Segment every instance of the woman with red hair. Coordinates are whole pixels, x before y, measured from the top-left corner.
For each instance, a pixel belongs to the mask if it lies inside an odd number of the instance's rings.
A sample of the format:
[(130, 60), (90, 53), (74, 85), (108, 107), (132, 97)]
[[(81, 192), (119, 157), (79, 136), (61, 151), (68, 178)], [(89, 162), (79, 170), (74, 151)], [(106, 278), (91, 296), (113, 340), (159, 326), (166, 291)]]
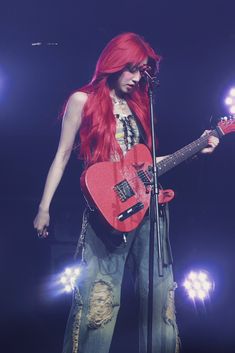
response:
[[(46, 237), (48, 233), (47, 228), (49, 224), (49, 207), (53, 196), (60, 181), (74, 145), (75, 137), (79, 132), (80, 142), (79, 156), (83, 159), (85, 168), (100, 161), (117, 161), (139, 141), (151, 147), (148, 100), (145, 81), (142, 75), (142, 69), (148, 64), (154, 72), (157, 68), (160, 58), (146, 41), (135, 33), (124, 33), (112, 39), (103, 50), (97, 63), (94, 75), (90, 83), (70, 96), (65, 109), (60, 140), (57, 152), (49, 171), (38, 213), (34, 221), (34, 225), (40, 237)], [(136, 297), (139, 307), (139, 353), (147, 352), (147, 320), (149, 228), (150, 228), (149, 215), (145, 216), (138, 228), (131, 232), (126, 236), (121, 232), (114, 235), (103, 223), (97, 211), (92, 212), (86, 209), (83, 216), (83, 222), (77, 250), (77, 261), (81, 261), (82, 275), (74, 288), (73, 302), (66, 330), (63, 353), (109, 353), (115, 325), (120, 306), (121, 287), (125, 265), (128, 265), (131, 269)], [(163, 247), (163, 277), (154, 274), (153, 330), (153, 353), (175, 353), (178, 349), (178, 336), (174, 306), (174, 290), (176, 286), (172, 274), (172, 263), (168, 233), (168, 207), (160, 207), (160, 230)], [(203, 152), (211, 152), (219, 142), (212, 138), (209, 147)], [(155, 259), (157, 264), (157, 253)]]

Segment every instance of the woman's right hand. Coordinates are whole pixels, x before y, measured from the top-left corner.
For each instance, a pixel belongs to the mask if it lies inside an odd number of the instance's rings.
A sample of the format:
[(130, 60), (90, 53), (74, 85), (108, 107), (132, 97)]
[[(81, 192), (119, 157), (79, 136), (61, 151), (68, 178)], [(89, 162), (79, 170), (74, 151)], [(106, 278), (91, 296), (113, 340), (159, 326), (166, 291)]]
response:
[(47, 229), (49, 225), (50, 221), (50, 217), (49, 212), (44, 210), (39, 207), (38, 213), (37, 214), (35, 218), (33, 223), (36, 230), (39, 238), (46, 238), (49, 234), (48, 230)]

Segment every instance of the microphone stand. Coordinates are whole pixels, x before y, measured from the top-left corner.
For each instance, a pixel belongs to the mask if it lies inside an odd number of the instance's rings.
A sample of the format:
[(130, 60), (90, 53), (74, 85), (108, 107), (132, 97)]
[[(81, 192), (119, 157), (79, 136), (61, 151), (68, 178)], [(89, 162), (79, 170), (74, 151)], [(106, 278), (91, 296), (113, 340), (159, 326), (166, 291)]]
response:
[(160, 231), (159, 213), (158, 198), (159, 193), (158, 182), (157, 170), (156, 153), (155, 136), (154, 115), (153, 95), (154, 85), (156, 82), (156, 77), (152, 77), (146, 69), (143, 73), (147, 81), (148, 86), (148, 90), (150, 113), (151, 132), (152, 144), (152, 158), (153, 162), (152, 173), (153, 178), (151, 191), (150, 210), (150, 224), (149, 247), (149, 277), (148, 300), (148, 306), (147, 347), (147, 353), (152, 353), (152, 343), (153, 309), (153, 301), (154, 279), (154, 255), (155, 241), (157, 241), (158, 270), (159, 277), (163, 277), (163, 270), (162, 247), (162, 241)]

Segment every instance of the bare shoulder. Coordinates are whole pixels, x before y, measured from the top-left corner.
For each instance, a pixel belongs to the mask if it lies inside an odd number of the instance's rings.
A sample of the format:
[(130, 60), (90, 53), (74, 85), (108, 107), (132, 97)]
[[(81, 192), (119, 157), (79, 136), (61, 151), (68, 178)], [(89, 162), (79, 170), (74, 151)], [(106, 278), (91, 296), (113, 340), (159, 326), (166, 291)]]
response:
[(82, 92), (76, 92), (72, 94), (71, 95), (67, 102), (64, 114), (63, 121), (73, 125), (77, 129), (78, 129), (81, 123), (82, 116), (82, 112), (85, 104), (87, 100), (88, 96), (86, 93)]
[(68, 102), (68, 106), (71, 105), (77, 107), (80, 111), (83, 108), (88, 98), (88, 97), (87, 93), (81, 92), (82, 91), (77, 91), (70, 95)]

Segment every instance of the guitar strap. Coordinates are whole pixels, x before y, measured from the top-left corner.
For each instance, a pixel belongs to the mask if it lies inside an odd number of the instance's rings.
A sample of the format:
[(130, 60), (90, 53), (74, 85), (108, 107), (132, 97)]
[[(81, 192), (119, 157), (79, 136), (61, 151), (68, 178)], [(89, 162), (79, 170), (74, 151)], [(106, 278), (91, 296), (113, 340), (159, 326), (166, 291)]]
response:
[(136, 122), (139, 132), (140, 138), (140, 143), (144, 144), (144, 145), (148, 146), (147, 143), (147, 138), (144, 130), (142, 125), (137, 116), (134, 115)]

